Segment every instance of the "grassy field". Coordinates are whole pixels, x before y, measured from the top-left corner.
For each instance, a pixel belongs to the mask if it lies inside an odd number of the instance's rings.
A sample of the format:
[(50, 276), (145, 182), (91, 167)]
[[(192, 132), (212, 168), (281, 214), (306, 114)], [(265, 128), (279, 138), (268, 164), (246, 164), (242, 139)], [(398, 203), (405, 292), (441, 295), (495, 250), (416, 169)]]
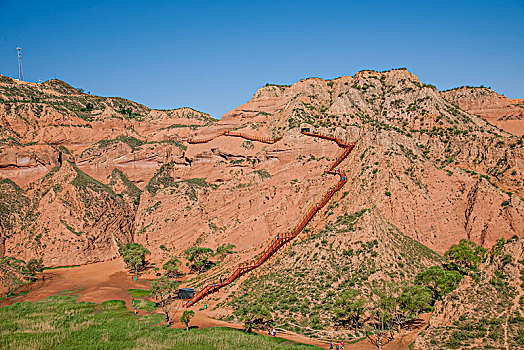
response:
[(253, 334), (248, 334), (237, 330), (225, 328), (193, 329), (189, 331), (172, 329), (154, 325), (163, 321), (163, 317), (156, 314), (137, 316), (126, 308), (123, 301), (113, 300), (100, 304), (84, 302), (77, 303), (77, 295), (56, 295), (34, 303), (26, 302), (14, 304), (0, 309), (0, 349), (130, 349), (134, 348), (147, 349), (247, 349), (311, 349), (316, 347), (294, 343), (280, 338), (274, 338)]
[(133, 296), (135, 300), (136, 305), (139, 310), (143, 310), (148, 312), (152, 312), (156, 310), (156, 304), (157, 303), (146, 300), (145, 298), (149, 296), (150, 292), (149, 290), (139, 289), (128, 289), (129, 294)]
[(136, 298), (143, 298), (149, 296), (150, 292), (149, 290), (141, 289), (128, 289), (129, 294)]

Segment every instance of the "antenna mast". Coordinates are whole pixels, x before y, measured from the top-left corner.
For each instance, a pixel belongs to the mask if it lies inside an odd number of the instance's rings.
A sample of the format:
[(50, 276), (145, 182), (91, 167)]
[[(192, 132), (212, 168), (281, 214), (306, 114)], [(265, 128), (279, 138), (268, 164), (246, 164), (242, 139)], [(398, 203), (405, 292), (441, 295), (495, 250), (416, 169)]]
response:
[(22, 81), (23, 81), (23, 76), (21, 56), (21, 47), (18, 46), (17, 48), (18, 56), (18, 60), (19, 76), (19, 80)]

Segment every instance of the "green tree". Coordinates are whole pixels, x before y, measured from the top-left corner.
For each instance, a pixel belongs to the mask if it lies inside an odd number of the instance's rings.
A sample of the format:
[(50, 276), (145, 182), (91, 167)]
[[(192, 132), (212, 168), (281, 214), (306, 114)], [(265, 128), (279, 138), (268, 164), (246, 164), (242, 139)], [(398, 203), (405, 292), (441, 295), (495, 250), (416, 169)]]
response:
[(372, 311), (372, 321), (368, 324), (372, 327), (371, 332), (367, 332), (367, 336), (371, 343), (379, 349), (381, 349), (387, 343), (392, 340), (392, 332), (388, 331), (396, 321), (395, 318), (399, 303), (399, 298), (395, 295), (399, 290), (399, 286), (394, 283), (386, 285), (379, 289), (373, 289), (372, 293), (373, 293), (375, 299), (378, 299)]
[(184, 252), (188, 260), (191, 264), (191, 270), (200, 273), (212, 267), (214, 263), (208, 260), (213, 254), (213, 250), (209, 248), (201, 247), (196, 247), (196, 246), (188, 249)]
[(177, 304), (174, 296), (179, 285), (179, 282), (170, 279), (166, 276), (162, 276), (153, 280), (150, 286), (150, 293), (152, 297), (153, 297), (164, 314), (166, 319), (166, 323), (170, 325), (172, 321), (171, 314)]
[(243, 304), (239, 309), (235, 311), (235, 315), (237, 315), (244, 323), (244, 331), (251, 332), (253, 328), (257, 328), (261, 327), (266, 326), (271, 323), (271, 314), (265, 308), (258, 304)]
[(442, 267), (438, 266), (433, 266), (428, 269), (417, 274), (414, 281), (416, 285), (424, 286), (428, 288), (433, 292), (433, 296), (435, 300), (441, 300), (443, 296), (454, 290), (458, 285), (462, 278), (462, 275), (457, 271), (445, 271)]
[(146, 255), (151, 254), (146, 248), (141, 245), (137, 243), (127, 243), (119, 248), (119, 252), (127, 266), (135, 272), (135, 278), (138, 278), (138, 273), (139, 269), (145, 265), (146, 261)]
[(480, 263), (484, 261), (486, 254), (486, 249), (477, 245), (474, 243), (463, 238), (458, 245), (452, 245), (449, 250), (445, 254), (445, 269), (457, 271), (464, 275), (465, 275), (472, 271), (476, 271)]
[(401, 308), (405, 311), (409, 319), (413, 320), (415, 318), (422, 312), (427, 311), (431, 311), (434, 300), (434, 296), (432, 290), (425, 286), (419, 285), (413, 285), (405, 288), (400, 297)]
[(335, 302), (334, 312), (335, 324), (343, 326), (353, 326), (355, 329), (355, 333), (358, 332), (358, 328), (360, 324), (361, 316), (364, 312), (366, 301), (363, 297), (359, 297), (360, 291), (355, 289), (351, 289), (346, 291), (341, 292)]
[(215, 255), (224, 256), (228, 254), (232, 254), (234, 253), (235, 245), (229, 244), (222, 244), (221, 246), (217, 247), (215, 254)]
[(27, 263), (26, 266), (25, 266), (30, 275), (34, 276), (36, 272), (42, 272), (44, 267), (43, 261), (42, 258), (38, 259), (31, 258)]
[(189, 324), (191, 319), (194, 315), (195, 314), (194, 311), (190, 310), (185, 310), (182, 315), (180, 321), (181, 323), (185, 324), (186, 328), (186, 330), (189, 330)]
[(175, 277), (179, 274), (178, 270), (181, 263), (179, 259), (178, 259), (174, 257), (170, 259), (161, 267), (165, 270), (166, 275), (170, 277)]

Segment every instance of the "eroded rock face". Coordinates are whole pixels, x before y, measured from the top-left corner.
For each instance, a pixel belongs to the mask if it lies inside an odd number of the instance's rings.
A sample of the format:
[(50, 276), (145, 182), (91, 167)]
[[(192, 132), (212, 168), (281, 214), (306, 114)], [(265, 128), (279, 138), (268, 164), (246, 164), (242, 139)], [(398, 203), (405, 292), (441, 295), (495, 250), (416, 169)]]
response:
[(76, 265), (101, 260), (106, 260), (117, 255), (117, 242), (124, 243), (132, 241), (133, 223), (133, 212), (127, 204), (109, 188), (86, 175), (69, 162), (64, 162), (61, 167), (55, 168), (42, 179), (32, 184), (26, 192), (18, 188), (19, 205), (10, 207), (10, 219), (2, 222), (11, 222), (9, 229), (2, 232), (4, 244), (4, 255), (19, 257), (26, 261), (32, 258), (43, 258), (46, 266)]
[[(305, 136), (298, 131), (303, 126), (356, 143), (355, 149), (341, 165), (350, 178), (342, 190), (346, 198), (339, 211), (348, 212), (375, 207), (389, 224), (434, 250), (442, 252), (463, 237), (488, 247), (500, 237), (523, 236), (523, 179), (524, 159), (522, 139), (498, 129), (481, 118), (454, 105), (454, 93), (437, 91), (433, 86), (423, 84), (410, 72), (402, 69), (384, 72), (362, 71), (351, 77), (343, 77), (332, 80), (304, 79), (290, 86), (268, 85), (258, 90), (249, 102), (229, 112), (218, 122), (204, 114), (187, 108), (170, 111), (156, 111), (127, 100), (86, 95), (59, 81), (37, 84), (17, 82), (3, 76), (0, 80), (0, 176), (11, 179), (28, 190), (24, 195), (29, 199), (39, 230), (48, 229), (46, 247), (33, 243), (26, 228), (19, 225), (4, 239), (5, 253), (24, 257), (45, 256), (48, 264), (54, 265), (107, 257), (114, 253), (116, 240), (133, 240), (144, 244), (152, 251), (151, 260), (158, 263), (194, 245), (215, 248), (224, 243), (234, 244), (239, 252), (234, 261), (249, 259), (277, 233), (291, 229), (336, 179), (322, 173), (341, 151), (334, 143)], [(232, 129), (250, 135), (282, 138), (277, 143), (267, 144), (223, 135), (203, 144), (189, 144), (187, 138), (208, 138)], [(81, 190), (73, 185), (74, 170), (109, 186), (108, 191)], [(83, 217), (92, 205), (117, 221), (103, 221)], [(82, 197), (81, 192), (93, 202), (70, 209), (66, 203), (74, 204), (65, 196)], [(101, 236), (95, 249), (75, 231)], [(64, 182), (70, 190), (53, 191), (50, 181)], [(330, 218), (327, 211), (318, 217), (320, 226)], [(49, 170), (61, 164), (63, 171), (50, 174)], [(70, 255), (59, 260), (59, 249)], [(76, 254), (85, 249), (89, 254)], [(481, 104), (489, 105), (490, 98)], [(372, 230), (364, 225), (361, 230)]]
[(492, 124), (507, 132), (520, 136), (524, 136), (524, 99), (510, 99), (503, 95), (497, 93), (489, 88), (479, 87), (463, 87), (446, 91), (441, 93), (444, 98), (453, 103), (462, 109), (472, 114), (478, 115), (484, 118)]
[(323, 171), (339, 152), (339, 148), (331, 143), (319, 142), (297, 133), (285, 137), (278, 144), (266, 145), (237, 138), (218, 139), (205, 145), (189, 145), (186, 156), (191, 159), (191, 166), (177, 164), (173, 162), (166, 165), (156, 174), (146, 187), (142, 196), (136, 220), (136, 231), (135, 240), (151, 248), (152, 252), (164, 254), (168, 249), (172, 254), (193, 245), (215, 248), (224, 243), (234, 244), (239, 251), (251, 251), (266, 243), (279, 232), (286, 232), (299, 222), (307, 209), (324, 194), (326, 188), (335, 184), (337, 179), (321, 175)]
[(0, 151), (0, 163), (1, 175), (11, 179), (20, 185), (25, 186), (41, 177), (48, 171), (65, 160), (72, 161), (96, 179), (102, 181), (112, 172), (113, 168), (131, 169), (136, 182), (144, 186), (161, 164), (169, 157), (180, 157), (181, 152), (174, 145), (181, 147), (177, 140), (186, 138), (194, 129), (217, 122), (206, 114), (187, 108), (165, 111), (153, 110), (134, 102), (120, 98), (106, 98), (85, 94), (58, 80), (53, 80), (40, 84), (16, 81), (2, 76), (0, 80)]

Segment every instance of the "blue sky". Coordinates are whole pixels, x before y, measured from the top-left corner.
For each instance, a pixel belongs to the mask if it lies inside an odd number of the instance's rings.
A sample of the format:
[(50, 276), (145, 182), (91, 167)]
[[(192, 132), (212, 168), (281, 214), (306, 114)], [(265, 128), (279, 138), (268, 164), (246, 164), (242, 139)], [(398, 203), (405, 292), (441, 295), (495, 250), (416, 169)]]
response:
[(93, 94), (105, 96), (122, 96), (154, 108), (172, 108), (189, 106), (218, 117), (250, 99), (256, 89), (268, 83), (290, 84), (306, 77), (332, 78), (366, 69), (382, 70), (397, 67), (406, 67), (423, 81), (444, 89), (462, 85), (487, 85), (511, 98), (524, 97), (524, 1), (338, 1), (119, 1), (48, 1), (0, 0), (0, 73), (12, 77), (18, 77), (16, 46), (21, 45), (23, 52), (24, 79), (32, 81), (56, 77)]

